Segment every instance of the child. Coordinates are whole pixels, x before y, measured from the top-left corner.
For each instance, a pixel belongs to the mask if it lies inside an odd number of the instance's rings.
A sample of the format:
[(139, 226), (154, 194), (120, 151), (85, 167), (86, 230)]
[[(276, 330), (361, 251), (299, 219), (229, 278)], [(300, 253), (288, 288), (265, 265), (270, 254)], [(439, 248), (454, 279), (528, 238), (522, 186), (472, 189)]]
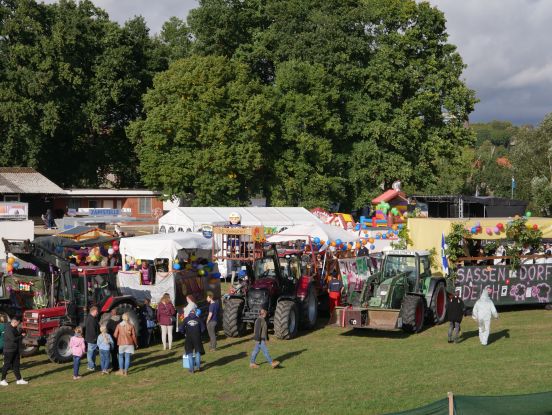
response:
[(107, 331), (107, 326), (103, 325), (100, 329), (100, 334), (97, 339), (97, 344), (99, 349), (102, 374), (106, 375), (108, 372), (110, 362), (111, 354), (111, 350), (114, 345), (113, 339)]
[(82, 327), (77, 326), (74, 331), (75, 335), (71, 337), (70, 341), (69, 346), (72, 352), (73, 358), (73, 380), (77, 380), (81, 378), (79, 375), (79, 369), (80, 361), (85, 352), (85, 342), (82, 336)]

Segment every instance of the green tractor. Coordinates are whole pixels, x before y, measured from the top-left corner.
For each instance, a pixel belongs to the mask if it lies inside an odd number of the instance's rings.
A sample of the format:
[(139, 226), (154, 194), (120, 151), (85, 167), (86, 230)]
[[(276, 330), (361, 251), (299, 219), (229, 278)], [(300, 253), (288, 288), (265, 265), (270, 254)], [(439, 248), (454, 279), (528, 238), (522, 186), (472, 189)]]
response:
[(349, 328), (367, 328), (381, 330), (392, 330), (401, 329), (408, 332), (415, 333), (421, 331), (425, 323), (434, 324), (441, 324), (445, 319), (447, 299), (446, 288), (446, 280), (439, 276), (431, 276), (430, 253), (426, 251), (415, 251), (397, 250), (387, 252), (380, 270), (369, 277), (364, 283), (360, 293), (349, 293), (350, 302), (348, 306), (338, 307), (332, 316), (332, 322), (339, 326)]

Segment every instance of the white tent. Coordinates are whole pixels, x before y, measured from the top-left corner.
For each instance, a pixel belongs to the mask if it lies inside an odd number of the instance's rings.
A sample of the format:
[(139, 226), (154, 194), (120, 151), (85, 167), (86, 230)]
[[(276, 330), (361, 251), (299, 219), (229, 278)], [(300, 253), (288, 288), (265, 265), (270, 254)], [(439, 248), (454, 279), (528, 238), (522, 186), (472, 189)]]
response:
[(159, 233), (165, 233), (194, 231), (199, 231), (204, 225), (222, 225), (228, 223), (228, 218), (231, 212), (236, 212), (240, 214), (242, 219), (241, 224), (245, 226), (262, 226), (266, 228), (274, 228), (277, 230), (287, 227), (298, 225), (317, 223), (322, 223), (318, 218), (306, 209), (299, 207), (185, 207), (180, 207), (172, 210), (159, 219)]
[(165, 258), (172, 262), (172, 259), (176, 258), (181, 249), (210, 251), (212, 248), (212, 240), (205, 238), (201, 233), (190, 233), (178, 232), (169, 234), (156, 234), (125, 238), (121, 238), (119, 249), (123, 259), (129, 256), (138, 259), (153, 260), (159, 258)]
[(359, 236), (353, 232), (335, 226), (322, 223), (315, 223), (313, 224), (300, 225), (291, 227), (275, 235), (270, 236), (268, 239), (269, 242), (285, 242), (297, 240), (308, 240), (309, 237), (313, 238), (317, 237), (326, 242), (329, 241), (334, 241), (338, 239), (345, 243), (350, 242), (354, 242), (358, 240)]

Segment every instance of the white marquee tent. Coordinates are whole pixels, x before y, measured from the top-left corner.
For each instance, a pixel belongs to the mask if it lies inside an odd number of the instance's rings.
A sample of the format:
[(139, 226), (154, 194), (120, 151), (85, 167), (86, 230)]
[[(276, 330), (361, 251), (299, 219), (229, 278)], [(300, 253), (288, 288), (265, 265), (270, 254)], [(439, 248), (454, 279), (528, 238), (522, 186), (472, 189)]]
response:
[(335, 226), (322, 223), (312, 224), (293, 226), (275, 235), (270, 236), (268, 239), (269, 242), (285, 242), (297, 240), (308, 240), (308, 237), (314, 238), (317, 237), (324, 241), (334, 241), (338, 239), (345, 243), (352, 242), (356, 242), (360, 237), (355, 233)]
[(204, 225), (222, 225), (228, 223), (228, 218), (231, 212), (236, 212), (240, 214), (242, 219), (241, 224), (245, 226), (262, 226), (266, 228), (276, 228), (276, 230), (293, 226), (316, 223), (317, 224), (322, 223), (318, 218), (306, 209), (301, 207), (184, 207), (178, 207), (170, 211), (159, 219), (159, 233), (186, 232), (195, 232), (200, 230)]
[(167, 258), (172, 264), (172, 260), (177, 257), (179, 251), (183, 249), (198, 251), (209, 251), (209, 255), (212, 248), (212, 239), (207, 239), (200, 233), (191, 233), (177, 232), (169, 234), (157, 234), (134, 237), (121, 238), (119, 247), (123, 260), (128, 256), (138, 259), (149, 260), (153, 260), (159, 258)]

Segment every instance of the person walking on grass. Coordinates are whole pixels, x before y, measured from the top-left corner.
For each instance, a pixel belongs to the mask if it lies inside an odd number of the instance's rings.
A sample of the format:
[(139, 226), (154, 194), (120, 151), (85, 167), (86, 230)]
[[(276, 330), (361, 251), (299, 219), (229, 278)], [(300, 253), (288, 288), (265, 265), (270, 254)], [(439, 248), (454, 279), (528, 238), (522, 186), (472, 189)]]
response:
[(100, 362), (102, 374), (107, 375), (110, 364), (111, 351), (114, 346), (113, 339), (107, 331), (107, 327), (103, 325), (100, 329), (100, 335), (98, 336), (97, 343), (100, 355)]
[(92, 306), (88, 314), (85, 319), (85, 340), (87, 344), (87, 369), (90, 371), (94, 371), (96, 366), (96, 355), (98, 347), (96, 342), (99, 334), (98, 309), (96, 306)]
[(116, 326), (114, 335), (117, 340), (117, 344), (119, 349), (119, 370), (116, 374), (127, 376), (131, 362), (131, 358), (138, 346), (136, 335), (136, 331), (134, 325), (130, 322), (128, 313), (124, 313), (122, 317), (122, 322)]
[(6, 380), (7, 374), (10, 369), (13, 370), (16, 380), (16, 384), (21, 385), (29, 384), (28, 382), (21, 377), (20, 370), (20, 355), (22, 347), (22, 340), (26, 333), (21, 333), (18, 328), (20, 322), (19, 318), (13, 317), (9, 323), (5, 323), (4, 340), (3, 352), (4, 358), (0, 386), (8, 386), (8, 382)]
[(157, 308), (157, 320), (161, 328), (161, 339), (162, 337), (163, 350), (167, 350), (167, 342), (169, 351), (172, 347), (173, 335), (173, 326), (174, 318), (176, 311), (171, 301), (169, 293), (165, 293), (162, 297), (160, 302)]
[(184, 320), (180, 331), (182, 331), (185, 335), (185, 353), (188, 357), (189, 367), (189, 372), (194, 374), (194, 371), (200, 371), (200, 365), (195, 366), (194, 354), (204, 355), (205, 353), (201, 338), (201, 334), (205, 329), (203, 322), (196, 314), (196, 310), (192, 310)]
[(214, 299), (214, 296), (212, 292), (207, 292), (207, 300), (209, 304), (209, 310), (207, 318), (207, 329), (210, 340), (210, 351), (215, 351), (217, 346), (216, 335), (216, 329), (218, 322), (218, 317), (220, 306), (218, 301)]
[(255, 346), (253, 351), (251, 355), (250, 364), (250, 368), (259, 368), (259, 365), (256, 364), (256, 358), (259, 352), (262, 351), (268, 363), (274, 368), (279, 366), (280, 362), (272, 359), (267, 348), (266, 343), (269, 339), (268, 332), (268, 326), (266, 321), (267, 313), (266, 309), (261, 309), (258, 317), (255, 322), (254, 327), (254, 334)]
[(446, 310), (447, 318), (449, 322), (448, 339), (448, 343), (458, 343), (459, 339), (460, 326), (463, 318), (464, 312), (464, 303), (460, 297), (460, 291), (455, 291), (454, 295), (449, 298)]
[(485, 288), (482, 292), (479, 300), (476, 302), (472, 311), (472, 318), (478, 322), (479, 330), (479, 336), (481, 344), (485, 346), (487, 345), (491, 327), (491, 317), (498, 319), (498, 314), (494, 305), (489, 296), (489, 288)]
[(74, 335), (70, 338), (69, 346), (71, 350), (73, 358), (73, 380), (77, 380), (81, 378), (79, 374), (79, 368), (81, 359), (85, 352), (86, 348), (85, 340), (82, 336), (82, 327), (77, 326), (74, 331)]

